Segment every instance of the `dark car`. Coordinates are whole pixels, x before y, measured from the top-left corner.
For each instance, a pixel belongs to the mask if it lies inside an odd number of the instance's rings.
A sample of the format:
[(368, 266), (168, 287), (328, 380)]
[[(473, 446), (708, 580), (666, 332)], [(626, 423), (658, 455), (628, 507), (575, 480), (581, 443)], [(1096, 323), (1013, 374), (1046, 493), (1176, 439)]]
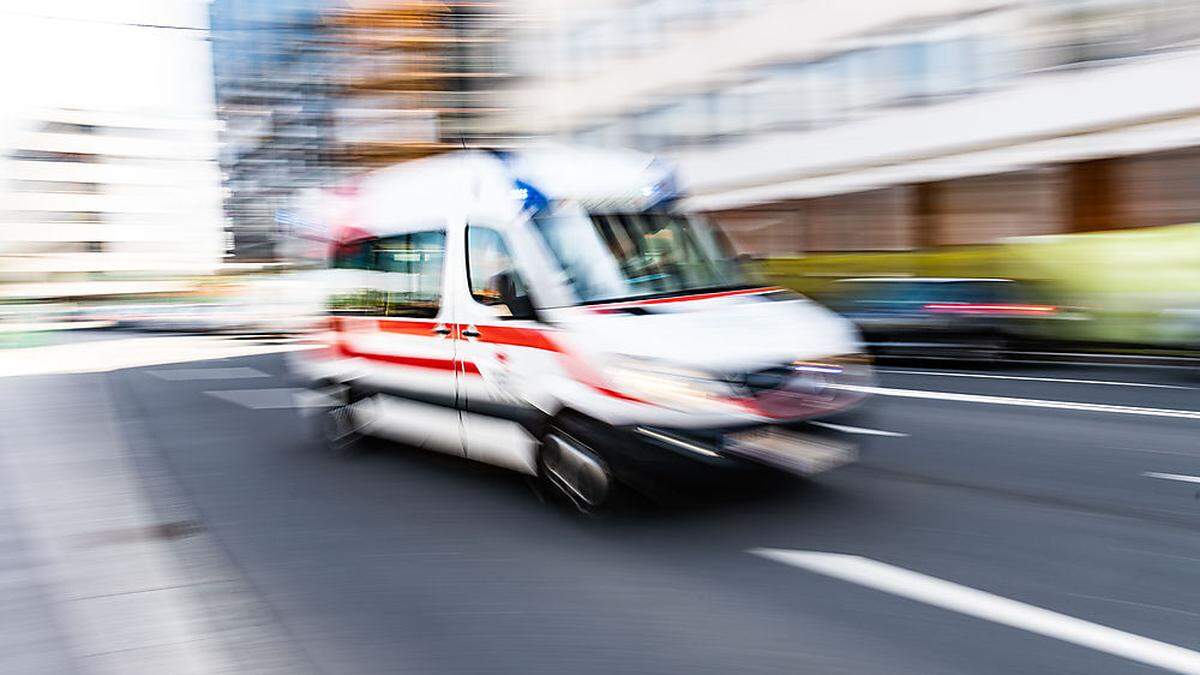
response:
[(1058, 316), (1058, 307), (1033, 300), (1034, 293), (1029, 286), (1010, 279), (947, 278), (880, 278), (847, 279), (836, 282), (834, 297), (829, 301), (832, 307), (857, 324), (872, 351), (880, 355), (975, 358), (987, 360), (998, 359), (1043, 332), (1041, 324)]

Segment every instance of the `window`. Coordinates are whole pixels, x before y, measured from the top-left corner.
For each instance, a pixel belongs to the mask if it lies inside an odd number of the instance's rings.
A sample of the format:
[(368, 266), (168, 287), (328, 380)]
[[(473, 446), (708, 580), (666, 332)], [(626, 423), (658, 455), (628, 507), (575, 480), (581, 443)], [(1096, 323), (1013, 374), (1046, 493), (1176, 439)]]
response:
[(376, 240), (371, 248), (372, 289), (378, 294), (379, 312), (382, 316), (428, 318), (436, 317), (440, 306), (440, 302), (445, 235), (441, 232), (422, 232)]
[(518, 299), (524, 304), (528, 303), (526, 288), (513, 266), (511, 255), (499, 232), (493, 229), (473, 226), (467, 228), (467, 271), (470, 293), (477, 302), (495, 309), (506, 318), (511, 318), (514, 313), (525, 316), (524, 305), (514, 310), (510, 303)]
[(12, 190), (20, 192), (60, 193), (83, 194), (96, 194), (100, 192), (100, 187), (99, 183), (71, 181), (18, 179), (12, 181)]
[(1040, 18), (1040, 25), (1044, 32), (1044, 64), (1049, 67), (1089, 63), (1135, 56), (1141, 51), (1145, 37), (1148, 3), (1138, 0), (1048, 0), (1045, 4), (1046, 14)]
[(90, 163), (96, 161), (96, 156), (90, 154), (50, 151), (30, 149), (19, 149), (14, 151), (8, 156), (15, 161), (37, 161), (83, 163)]
[(701, 220), (665, 213), (590, 215), (577, 208), (562, 207), (541, 213), (534, 219), (534, 225), (560, 266), (565, 278), (580, 302), (600, 302), (705, 290), (744, 288), (748, 281), (727, 242), (718, 230), (711, 229)]
[(365, 270), (369, 269), (368, 258), (371, 241), (356, 241), (337, 245), (335, 252), (332, 266), (336, 269), (352, 269)]
[(440, 303), (445, 237), (444, 233), (431, 231), (358, 241), (340, 245), (335, 252), (331, 266), (336, 270), (329, 307), (330, 311), (342, 314), (397, 317), (432, 318), (438, 314)]

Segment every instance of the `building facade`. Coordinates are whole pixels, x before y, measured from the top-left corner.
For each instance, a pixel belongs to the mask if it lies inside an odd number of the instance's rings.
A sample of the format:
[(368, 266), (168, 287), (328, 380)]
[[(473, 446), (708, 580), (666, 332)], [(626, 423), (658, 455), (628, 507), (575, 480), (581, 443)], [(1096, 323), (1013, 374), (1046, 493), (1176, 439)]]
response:
[(520, 77), (509, 93), (511, 128), (587, 144), (628, 145), (665, 155), (677, 161), (693, 207), (715, 215), (747, 254), (771, 256), (827, 251), (899, 250), (991, 242), (1010, 237), (1200, 221), (1200, 91), (1186, 85), (1200, 66), (1200, 4), (1189, 0), (907, 0), (903, 2), (840, 3), (755, 0), (609, 0), (564, 4), (526, 2), (542, 20), (523, 31), (515, 53)]
[(233, 237), (233, 258), (241, 263), (274, 261), (277, 229), (276, 212), (288, 204), (294, 190), (321, 184), (328, 179), (330, 170), (325, 151), (331, 120), (329, 97), (332, 51), (323, 33), (321, 11), (330, 3), (325, 0), (214, 0), (210, 6), (215, 94), (218, 115), (222, 123), (220, 162), (227, 194), (225, 212)]
[(4, 160), (6, 177), (0, 214), (6, 222), (0, 232), (0, 291), (12, 298), (52, 297), (143, 292), (158, 280), (215, 273), (223, 263), (226, 245), (221, 208), (220, 178), (216, 163), (216, 127), (213, 119), (175, 118), (138, 113), (54, 109), (22, 120)]
[(348, 3), (334, 0), (215, 0), (211, 6), (218, 111), (225, 127), (221, 160), (228, 192), (226, 211), (235, 235), (235, 258), (245, 261), (273, 261), (282, 254), (278, 246), (288, 226), (286, 214), (303, 189), (333, 185), (371, 168), (490, 141), (482, 121), (498, 111), (493, 100), (494, 85), (507, 77), (503, 62), (507, 15), (504, 4), (471, 1), (381, 0)]

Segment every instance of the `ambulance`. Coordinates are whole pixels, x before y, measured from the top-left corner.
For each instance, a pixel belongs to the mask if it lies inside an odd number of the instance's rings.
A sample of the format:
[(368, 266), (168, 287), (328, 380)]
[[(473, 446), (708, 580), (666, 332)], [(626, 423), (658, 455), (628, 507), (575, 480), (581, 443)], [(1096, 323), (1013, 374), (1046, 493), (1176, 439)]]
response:
[(328, 262), (318, 275), (323, 307), (315, 348), (295, 357), (295, 370), (326, 402), (316, 425), (328, 446), (345, 451), (367, 434), (536, 476), (560, 500), (586, 513), (604, 509), (620, 494), (661, 494), (677, 487), (734, 481), (743, 475), (783, 471), (810, 477), (854, 460), (857, 449), (846, 431), (875, 380), (853, 325), (796, 293), (756, 281), (719, 230), (697, 215), (681, 210), (673, 168), (650, 156), (634, 152), (550, 146), (513, 152), (461, 151), (378, 170), (322, 201)]

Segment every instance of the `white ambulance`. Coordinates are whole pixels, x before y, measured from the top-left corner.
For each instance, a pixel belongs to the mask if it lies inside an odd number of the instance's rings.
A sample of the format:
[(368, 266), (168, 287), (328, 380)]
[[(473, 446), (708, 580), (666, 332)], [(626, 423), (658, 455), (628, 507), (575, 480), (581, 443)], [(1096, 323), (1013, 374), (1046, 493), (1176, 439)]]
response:
[(366, 433), (534, 475), (580, 510), (596, 511), (625, 489), (648, 493), (697, 481), (727, 481), (738, 473), (782, 470), (810, 476), (853, 460), (856, 450), (840, 430), (874, 380), (853, 325), (793, 292), (754, 282), (720, 233), (699, 217), (678, 211), (672, 169), (641, 153), (551, 147), (508, 153), (460, 152), (380, 170), (330, 196), (325, 211), (329, 261), (321, 276), (326, 308), (317, 348), (296, 359), (295, 368), (312, 386), (333, 399), (318, 424), (330, 445), (342, 449)]

